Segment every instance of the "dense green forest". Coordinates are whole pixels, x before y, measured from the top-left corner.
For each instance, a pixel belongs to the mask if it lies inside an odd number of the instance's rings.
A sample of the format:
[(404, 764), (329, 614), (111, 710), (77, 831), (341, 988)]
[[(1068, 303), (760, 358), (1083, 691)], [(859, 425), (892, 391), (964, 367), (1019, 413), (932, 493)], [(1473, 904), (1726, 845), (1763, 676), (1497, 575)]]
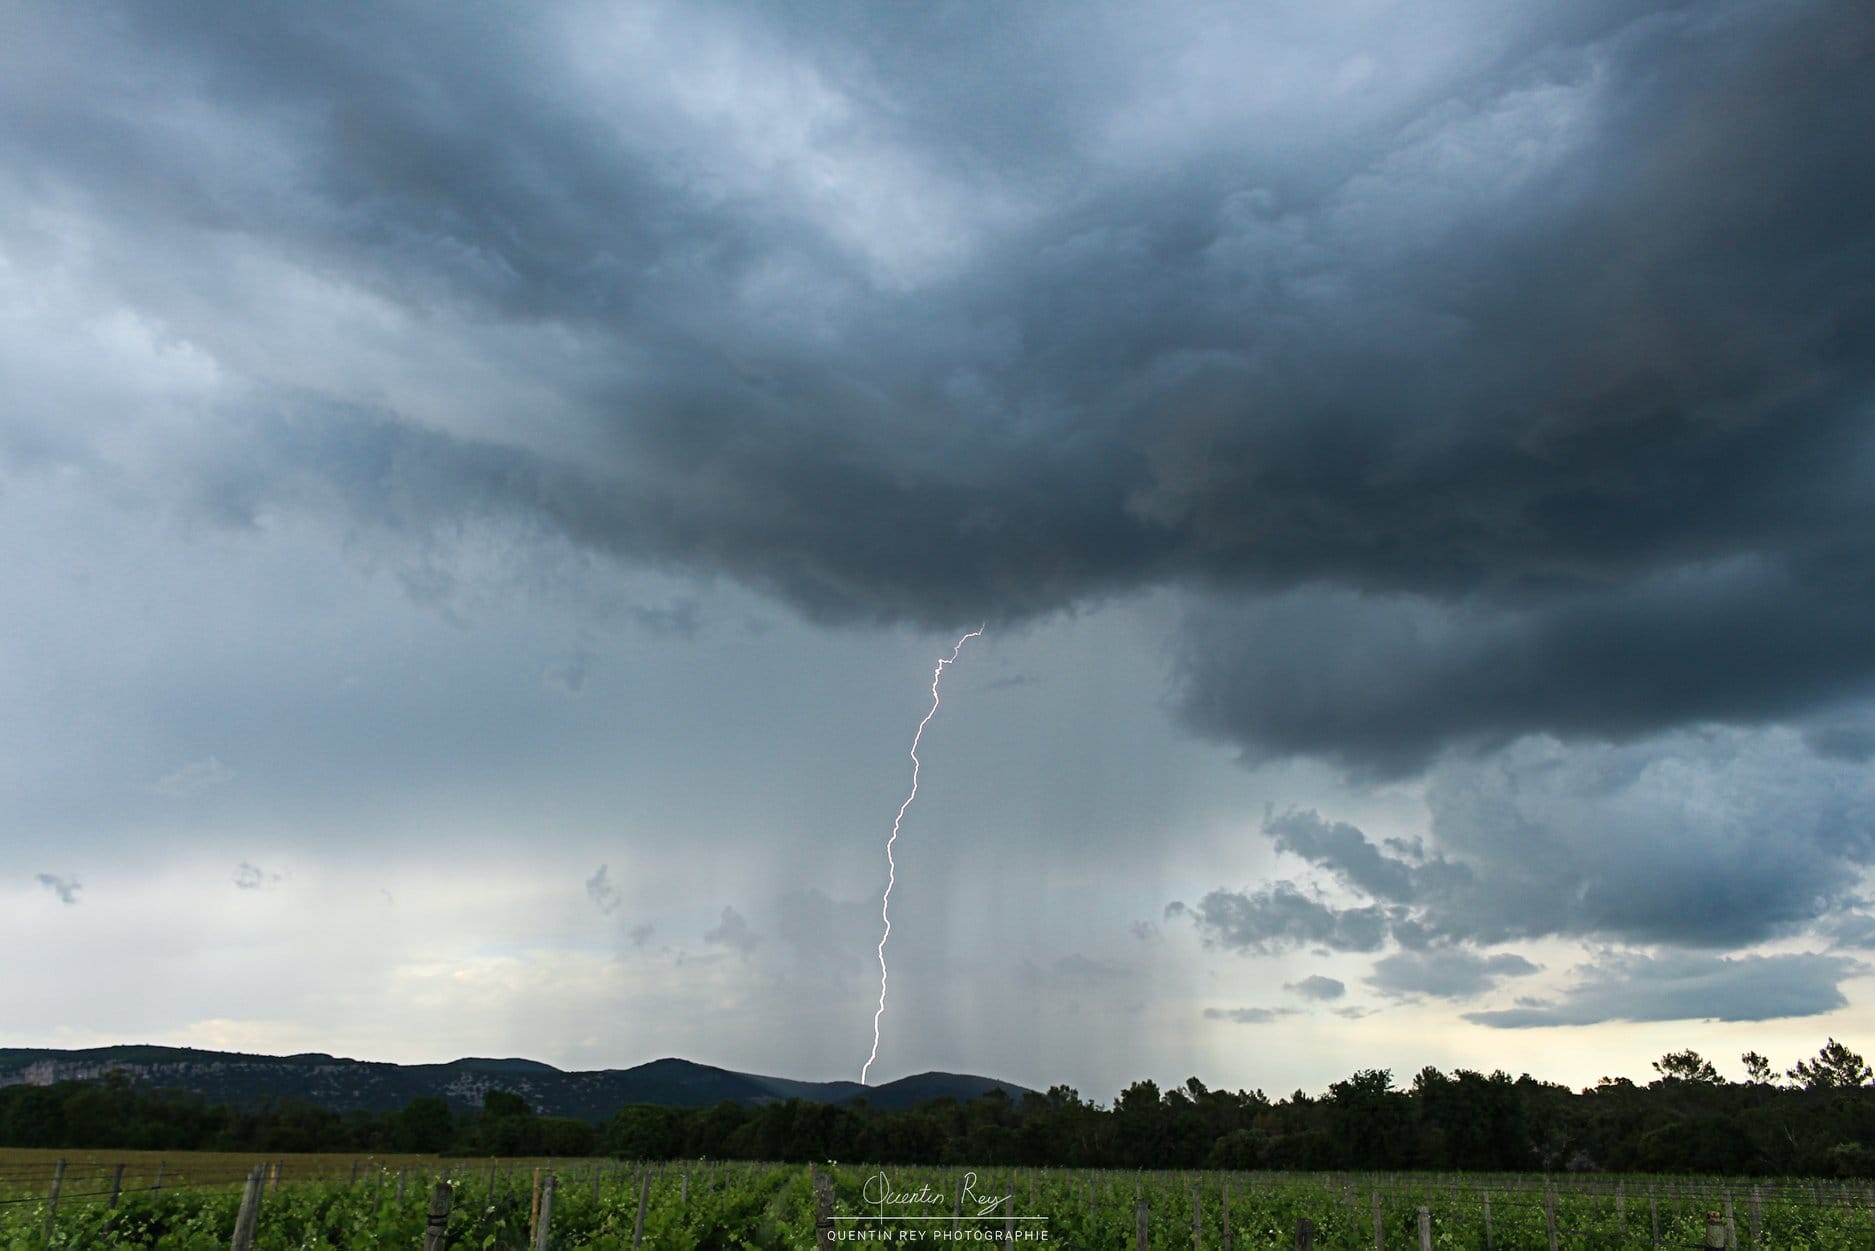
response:
[(201, 1097), (140, 1087), (117, 1073), (98, 1081), (0, 1087), (0, 1145), (81, 1149), (195, 1149), (266, 1152), (436, 1152), (462, 1155), (807, 1160), (1086, 1167), (1521, 1171), (1586, 1170), (1875, 1177), (1875, 1085), (1863, 1058), (1831, 1039), (1814, 1060), (1801, 1061), (1779, 1079), (1762, 1056), (1746, 1052), (1747, 1080), (1728, 1083), (1694, 1051), (1673, 1052), (1653, 1064), (1658, 1076), (1646, 1085), (1613, 1078), (1581, 1091), (1525, 1077), (1425, 1068), (1403, 1089), (1386, 1070), (1360, 1071), (1320, 1096), (1211, 1091), (1195, 1078), (1163, 1092), (1151, 1081), (1133, 1083), (1107, 1108), (1062, 1085), (1017, 1102), (999, 1092), (967, 1103), (942, 1098), (900, 1111), (789, 1100), (753, 1107), (724, 1102), (709, 1108), (627, 1105), (602, 1124), (536, 1115), (519, 1095), (490, 1090), (480, 1111), (456, 1112), (441, 1098), (419, 1097), (395, 1113), (339, 1113), (300, 1102), (277, 1102), (253, 1109), (207, 1105)]

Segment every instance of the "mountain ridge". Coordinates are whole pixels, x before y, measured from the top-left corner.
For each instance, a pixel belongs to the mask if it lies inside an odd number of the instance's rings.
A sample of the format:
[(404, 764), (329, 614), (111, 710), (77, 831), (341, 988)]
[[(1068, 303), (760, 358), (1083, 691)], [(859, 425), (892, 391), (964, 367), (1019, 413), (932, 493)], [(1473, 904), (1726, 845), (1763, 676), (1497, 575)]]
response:
[(1013, 1101), (1033, 1093), (1015, 1084), (970, 1074), (927, 1072), (868, 1087), (854, 1081), (817, 1082), (742, 1072), (675, 1057), (662, 1057), (627, 1069), (567, 1070), (524, 1057), (463, 1057), (449, 1062), (409, 1065), (306, 1052), (283, 1056), (147, 1044), (123, 1044), (85, 1049), (0, 1047), (0, 1085), (47, 1085), (66, 1080), (98, 1080), (120, 1071), (139, 1084), (199, 1093), (207, 1102), (250, 1107), (289, 1098), (339, 1111), (394, 1111), (418, 1096), (442, 1097), (456, 1110), (479, 1109), (488, 1090), (518, 1093), (539, 1114), (597, 1121), (632, 1103), (701, 1108), (726, 1101), (754, 1106), (791, 1099), (840, 1105), (858, 1098), (877, 1108), (903, 1109), (928, 1099), (949, 1097), (964, 1101), (1001, 1089)]

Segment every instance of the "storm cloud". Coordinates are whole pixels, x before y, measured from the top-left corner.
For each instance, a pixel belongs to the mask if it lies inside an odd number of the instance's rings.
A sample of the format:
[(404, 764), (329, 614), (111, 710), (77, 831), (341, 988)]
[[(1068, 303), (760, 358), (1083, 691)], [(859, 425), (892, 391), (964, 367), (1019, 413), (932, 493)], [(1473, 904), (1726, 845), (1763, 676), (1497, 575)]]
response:
[[(40, 300), (11, 337), (25, 399), (5, 421), (6, 463), (138, 476), (214, 523), (244, 528), (279, 510), (312, 510), (403, 548), (413, 594), (449, 595), (448, 546), (477, 531), (732, 576), (821, 620), (1014, 621), (1129, 589), (1176, 584), (1195, 597), (1177, 658), (1189, 723), (1260, 755), (1319, 754), (1383, 772), (1422, 768), (1441, 749), (1539, 732), (1624, 738), (1706, 719), (1747, 723), (1797, 714), (1870, 678), (1868, 341), (1875, 173), (1859, 153), (1875, 118), (1870, 13), (1855, 5), (1597, 4), (1562, 15), (1475, 2), (1426, 31), (1397, 11), (1363, 32), (1301, 7), (1287, 13), (984, 11), (967, 38), (938, 14), (546, 7), (517, 16), (499, 41), (456, 12), (28, 9), (6, 64), (10, 282), (87, 295)], [(158, 455), (144, 439), (88, 437), (67, 421), (123, 391), (113, 428), (149, 432), (178, 398), (210, 417)], [(89, 360), (56, 345), (101, 301), (129, 319)], [(285, 343), (317, 343), (325, 368), (295, 367)], [(1280, 95), (1257, 89), (1273, 66), (1300, 77)]]
[(1727, 958), (1700, 954), (1614, 953), (1577, 971), (1579, 977), (1558, 1002), (1465, 1014), (1465, 1019), (1478, 1024), (1508, 1029), (1563, 1025), (1582, 1026), (1608, 1021), (1662, 1021), (1709, 1018), (1724, 1021), (1759, 1021), (1823, 1014), (1846, 1004), (1839, 983), (1863, 968), (1857, 962), (1841, 957), (1805, 954)]
[(1622, 1016), (1623, 986), (1661, 985), (1645, 1019), (1759, 1019), (1757, 979), (1788, 968), (1793, 975), (1770, 1015), (1825, 1011), (1844, 1002), (1837, 987), (1854, 961), (1812, 953), (1725, 962), (1718, 953), (1794, 936), (1859, 949), (1869, 942), (1862, 880), (1875, 858), (1875, 784), (1856, 763), (1815, 756), (1796, 731), (1712, 730), (1617, 745), (1570, 746), (1550, 739), (1524, 739), (1481, 762), (1454, 756), (1433, 769), (1427, 783), (1428, 838), (1374, 840), (1358, 827), (1305, 809), (1266, 814), (1262, 830), (1277, 851), (1299, 858), (1331, 880), (1336, 891), (1293, 881), (1208, 892), (1195, 907), (1175, 901), (1166, 914), (1190, 920), (1207, 945), (1263, 956), (1303, 945), (1344, 952), (1378, 952), (1390, 943), (1400, 949), (1376, 961), (1366, 982), (1381, 995), (1463, 999), (1539, 970), (1521, 954), (1480, 950), (1511, 942), (1553, 938), (1590, 943), (1607, 953), (1561, 1004), (1469, 1017), (1482, 1023), (1552, 1024)]
[(1168, 905), (1165, 916), (1191, 919), (1206, 944), (1244, 952), (1270, 954), (1294, 947), (1310, 945), (1336, 951), (1375, 951), (1381, 947), (1388, 933), (1387, 915), (1377, 907), (1338, 909), (1284, 880), (1270, 886), (1246, 892), (1210, 891), (1195, 906), (1176, 901)]
[(1859, 901), (1859, 874), (1875, 861), (1875, 783), (1854, 763), (1814, 757), (1791, 731), (1710, 730), (1621, 745), (1570, 746), (1548, 739), (1525, 739), (1483, 762), (1449, 759), (1431, 774), (1426, 793), (1431, 839), (1383, 846), (1354, 826), (1305, 809), (1268, 815), (1262, 827), (1276, 849), (1300, 857), (1370, 903), (1350, 907), (1310, 898), (1291, 885), (1208, 894), (1199, 912), (1201, 927), (1232, 947), (1267, 946), (1275, 932), (1319, 942), (1353, 920), (1414, 950), (1449, 943), (1495, 944), (1541, 936), (1729, 948), (1793, 934)]
[[(483, 933), (427, 898), (421, 869), (369, 878), (370, 924), (424, 915), (425, 953), (384, 932), (384, 1004), (454, 959), (496, 998), (454, 1000), (480, 1054), (520, 1054), (489, 1022), (567, 1020), (569, 1063), (679, 1018), (727, 1064), (836, 1063), (841, 1011), (790, 1031), (805, 984), (862, 1023), (872, 1010), (877, 812), (900, 802), (900, 650), (921, 701), (927, 637), (987, 623), (981, 670), (960, 669), (958, 720), (906, 851), (905, 986), (942, 977), (958, 1000), (907, 993), (909, 1056), (961, 1069), (979, 1035), (1041, 1090), (1058, 1054), (1117, 1078), (1140, 1046), (1162, 1067), (1192, 1040), (1056, 1025), (1079, 989), (1140, 1021), (1267, 1022), (1274, 985), (1317, 1025), (1374, 1031), (1463, 1002), (1486, 1027), (1830, 1011), (1855, 968), (1843, 954), (1738, 955), (1761, 943), (1867, 945), (1875, 757), (1875, 162), (1875, 9), (1825, 0), (1589, 0), (1585, 3), (945, 6), (549, 2), (518, 9), (26, 3), (0, 49), (0, 539), (9, 567), (0, 708), (17, 890), (65, 927), (123, 925), (188, 851), (228, 908), (178, 945), (265, 948), (290, 911), (317, 949), (339, 865), (359, 850), (477, 868), (512, 923)], [(551, 948), (589, 1016), (539, 1013), (505, 960)], [(294, 890), (227, 893), (227, 864), (292, 864)], [(270, 1038), (318, 1051), (330, 1014), (280, 1009)], [(1431, 1002), (1403, 1013), (1344, 1003), (1347, 986)], [(63, 1039), (65, 1002), (48, 980), (32, 1019)], [(685, 1008), (609, 1021), (642, 993)], [(773, 1015), (715, 1016), (747, 991)]]
[(1451, 999), (1469, 998), (1494, 988), (1505, 978), (1527, 976), (1539, 971), (1538, 966), (1513, 952), (1484, 956), (1464, 950), (1449, 949), (1431, 952), (1400, 952), (1377, 961), (1367, 983), (1380, 993), (1395, 998), (1422, 995)]

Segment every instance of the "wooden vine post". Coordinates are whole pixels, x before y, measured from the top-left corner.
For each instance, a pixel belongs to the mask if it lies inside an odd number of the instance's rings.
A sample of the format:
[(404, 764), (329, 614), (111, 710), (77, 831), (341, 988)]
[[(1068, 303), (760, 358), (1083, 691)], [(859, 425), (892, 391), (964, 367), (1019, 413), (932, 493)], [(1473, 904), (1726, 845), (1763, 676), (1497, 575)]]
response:
[(836, 1246), (834, 1216), (834, 1199), (830, 1179), (815, 1166), (809, 1166), (815, 1207), (815, 1245), (818, 1251), (829, 1251)]
[(433, 1187), (428, 1210), (422, 1251), (443, 1251), (446, 1244), (446, 1228), (452, 1200), (452, 1187), (445, 1181), (439, 1181)]
[(550, 1169), (547, 1176), (541, 1195), (538, 1226), (535, 1232), (532, 1251), (548, 1251), (554, 1198), (558, 1180)]
[(63, 1178), (67, 1164), (65, 1158), (59, 1158), (56, 1162), (48, 1196), (46, 1217), (44, 1228), (44, 1244), (49, 1247), (52, 1243), (55, 1226), (56, 1214)]
[(266, 1166), (258, 1163), (251, 1171), (247, 1178), (230, 1246), (231, 1251), (252, 1251), (258, 1219), (258, 1214), (266, 1176)]

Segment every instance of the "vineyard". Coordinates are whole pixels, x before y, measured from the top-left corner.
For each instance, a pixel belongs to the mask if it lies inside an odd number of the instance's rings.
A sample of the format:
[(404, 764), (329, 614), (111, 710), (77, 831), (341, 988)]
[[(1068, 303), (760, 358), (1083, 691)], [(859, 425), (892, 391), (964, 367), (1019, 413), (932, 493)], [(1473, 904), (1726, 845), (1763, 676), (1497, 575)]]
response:
[(140, 1247), (193, 1251), (349, 1248), (645, 1248), (674, 1251), (810, 1249), (814, 1246), (1027, 1243), (1097, 1251), (1188, 1251), (1193, 1248), (1622, 1248), (1632, 1247), (1875, 1248), (1875, 1194), (1861, 1183), (1584, 1176), (1551, 1177), (1068, 1171), (688, 1162), (364, 1160), (306, 1156), (266, 1162), (203, 1155), (62, 1161), (17, 1151), (0, 1159), (0, 1249)]

